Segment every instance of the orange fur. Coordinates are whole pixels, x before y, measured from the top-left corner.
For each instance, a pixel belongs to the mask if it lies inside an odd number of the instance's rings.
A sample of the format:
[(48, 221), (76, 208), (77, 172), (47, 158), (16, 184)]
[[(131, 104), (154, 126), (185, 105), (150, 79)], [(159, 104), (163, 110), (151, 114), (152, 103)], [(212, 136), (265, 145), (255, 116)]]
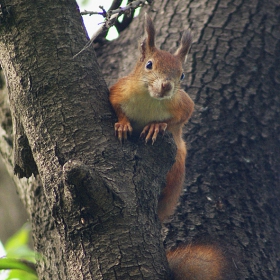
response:
[(224, 279), (223, 275), (227, 265), (225, 258), (221, 250), (213, 245), (189, 245), (177, 248), (168, 252), (167, 253), (167, 257), (171, 270), (173, 273), (173, 280), (220, 280)]
[(177, 137), (174, 137), (174, 132), (173, 135), (174, 139), (177, 146), (177, 151), (176, 155), (175, 162), (172, 167), (167, 174), (166, 185), (161, 194), (159, 199), (158, 206), (158, 215), (160, 220), (163, 221), (165, 220), (174, 213), (178, 200), (181, 194), (185, 176), (185, 168), (186, 148), (185, 143), (181, 137), (181, 135), (177, 135)]

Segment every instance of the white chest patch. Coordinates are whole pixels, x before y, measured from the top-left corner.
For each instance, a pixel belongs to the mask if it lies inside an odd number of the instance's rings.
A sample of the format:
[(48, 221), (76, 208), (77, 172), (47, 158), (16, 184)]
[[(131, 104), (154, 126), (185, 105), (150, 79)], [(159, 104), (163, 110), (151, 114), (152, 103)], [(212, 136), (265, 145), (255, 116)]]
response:
[(167, 111), (166, 106), (166, 99), (161, 100), (153, 98), (148, 95), (135, 95), (125, 102), (120, 105), (123, 111), (130, 120), (135, 122), (139, 127), (143, 127), (147, 124), (154, 121), (163, 121), (167, 120), (171, 118), (171, 114)]

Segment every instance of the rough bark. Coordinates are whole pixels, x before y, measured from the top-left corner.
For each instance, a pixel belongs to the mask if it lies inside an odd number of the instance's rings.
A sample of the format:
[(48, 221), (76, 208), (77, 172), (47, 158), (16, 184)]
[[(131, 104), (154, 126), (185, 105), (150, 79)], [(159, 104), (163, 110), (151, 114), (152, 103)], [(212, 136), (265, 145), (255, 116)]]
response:
[[(94, 52), (90, 48), (73, 60), (73, 55), (83, 48), (87, 40), (75, 1), (61, 1), (56, 3), (43, 0), (34, 2), (19, 0), (0, 1), (2, 12), (0, 31), (0, 61), (6, 77), (13, 123), (13, 139), (14, 159), (11, 141), (7, 141), (11, 129), (1, 128), (1, 151), (11, 172), (16, 172), (18, 176), (30, 178), (16, 178), (18, 191), (29, 213), (32, 223), (35, 249), (39, 252), (38, 271), (41, 279), (165, 279), (168, 273), (164, 250), (160, 236), (160, 225), (156, 215), (157, 199), (167, 171), (171, 166), (175, 151), (171, 140), (168, 135), (159, 141), (152, 147), (136, 139), (121, 146), (113, 136), (113, 126), (114, 120), (108, 101), (108, 90), (100, 72)], [(166, 162), (164, 167), (157, 161)]]
[[(156, 25), (158, 46), (168, 50), (173, 48), (180, 37), (177, 31), (189, 28), (193, 31), (194, 43), (186, 67), (188, 85), (184, 85), (186, 90), (196, 103), (196, 111), (185, 131), (188, 145), (187, 172), (185, 191), (178, 210), (168, 227), (166, 247), (174, 247), (181, 243), (197, 242), (216, 243), (225, 251), (232, 270), (238, 279), (279, 279), (280, 275), (279, 205), (280, 189), (279, 170), (280, 166), (279, 125), (280, 115), (279, 85), (280, 69), (279, 65), (280, 43), (280, 18), (278, 1), (264, 1), (259, 0), (249, 1), (202, 1), (156, 1), (152, 8), (155, 12), (150, 12)], [(117, 41), (111, 43), (105, 48), (97, 50), (99, 63), (103, 66), (105, 60), (109, 62), (102, 70), (109, 84), (132, 68), (137, 50), (137, 42), (142, 34), (142, 17), (141, 15)], [(108, 55), (108, 49), (113, 50), (114, 56)], [(234, 275), (229, 275), (229, 279), (233, 279)]]

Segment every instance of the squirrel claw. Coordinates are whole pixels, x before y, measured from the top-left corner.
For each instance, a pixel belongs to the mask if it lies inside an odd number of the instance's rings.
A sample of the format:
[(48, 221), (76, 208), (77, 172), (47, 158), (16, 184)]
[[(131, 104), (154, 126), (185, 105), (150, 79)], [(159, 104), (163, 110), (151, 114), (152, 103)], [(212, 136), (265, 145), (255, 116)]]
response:
[(143, 129), (140, 135), (140, 138), (144, 138), (145, 136), (145, 140), (146, 144), (151, 138), (152, 142), (152, 146), (153, 145), (157, 138), (158, 133), (164, 133), (167, 127), (167, 123), (153, 123), (146, 125)]
[(131, 135), (132, 134), (132, 130), (133, 130), (130, 124), (131, 123), (124, 123), (126, 124), (119, 123), (115, 123), (115, 134), (117, 138), (118, 138), (121, 143), (126, 140), (127, 140), (127, 134)]

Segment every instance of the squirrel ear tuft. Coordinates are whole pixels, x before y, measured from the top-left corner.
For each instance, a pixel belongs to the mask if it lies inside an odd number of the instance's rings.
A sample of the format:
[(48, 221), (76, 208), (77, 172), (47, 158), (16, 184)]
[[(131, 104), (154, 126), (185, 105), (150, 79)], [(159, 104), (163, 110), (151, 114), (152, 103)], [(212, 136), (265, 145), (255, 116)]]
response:
[(155, 47), (155, 30), (152, 19), (149, 17), (147, 13), (145, 13), (145, 26), (146, 36), (142, 42), (140, 44), (140, 50), (141, 54), (140, 61), (142, 61), (143, 62), (145, 58), (147, 53), (151, 53), (154, 51)]
[(155, 46), (155, 30), (154, 25), (152, 20), (146, 12), (145, 14), (145, 28), (147, 35), (147, 46), (151, 51)]
[(192, 43), (192, 37), (190, 32), (186, 30), (187, 31), (184, 31), (179, 48), (177, 50), (174, 55), (179, 58), (183, 63), (186, 59)]

